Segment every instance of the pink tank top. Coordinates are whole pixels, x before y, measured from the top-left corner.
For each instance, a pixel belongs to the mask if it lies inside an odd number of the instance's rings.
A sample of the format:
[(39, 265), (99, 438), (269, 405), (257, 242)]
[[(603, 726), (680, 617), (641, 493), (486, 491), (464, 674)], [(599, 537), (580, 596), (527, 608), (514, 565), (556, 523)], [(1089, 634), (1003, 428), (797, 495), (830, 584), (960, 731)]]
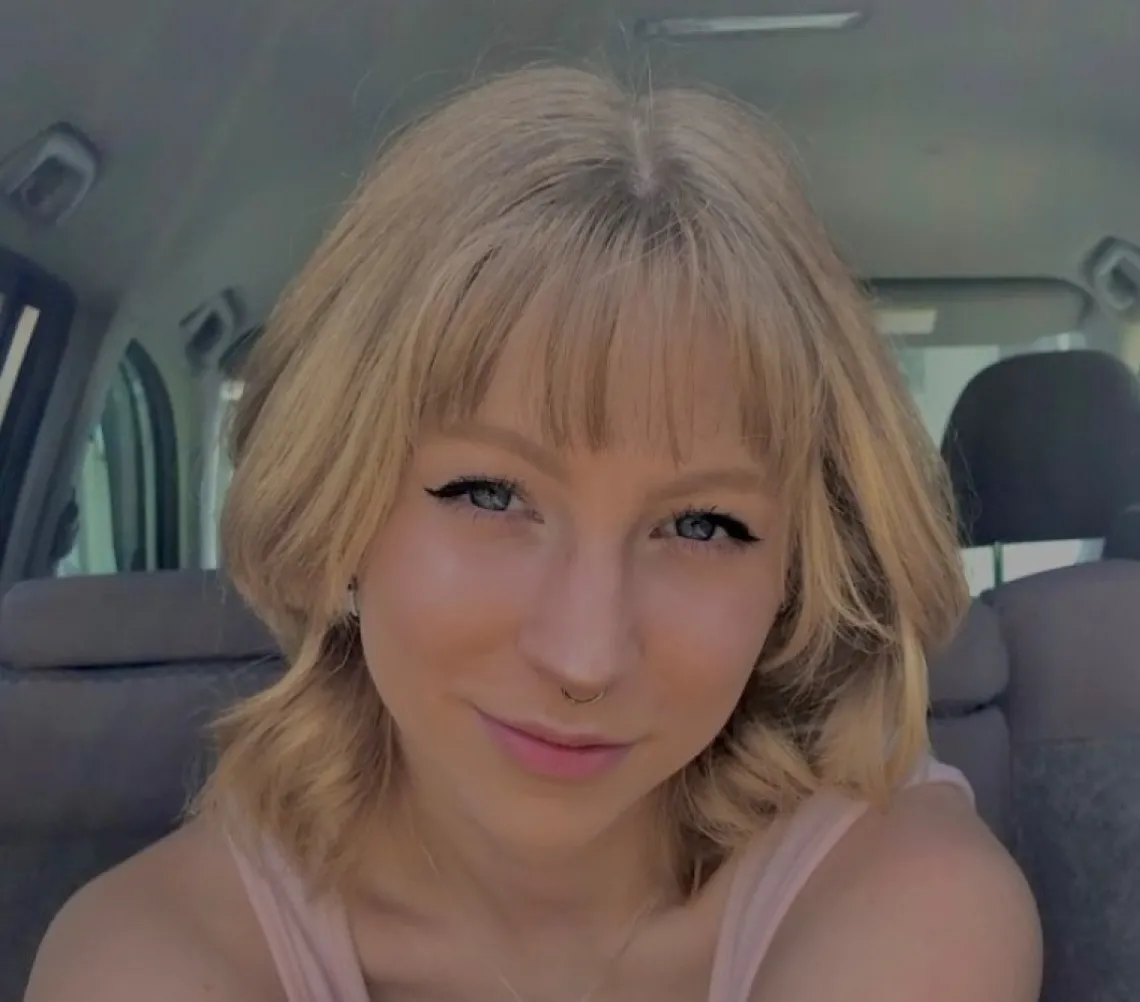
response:
[[(746, 851), (733, 875), (713, 962), (708, 1002), (745, 1002), (780, 923), (805, 884), (827, 855), (868, 808), (868, 804), (826, 792), (807, 801), (792, 818), (772, 853)], [(314, 902), (305, 894), (301, 881), (274, 852), (253, 860), (234, 849), (237, 865), (277, 968), (288, 1002), (371, 1002), (346, 918), (335, 901)], [(957, 786), (973, 801), (969, 784), (959, 771), (928, 758), (906, 784), (947, 783)]]

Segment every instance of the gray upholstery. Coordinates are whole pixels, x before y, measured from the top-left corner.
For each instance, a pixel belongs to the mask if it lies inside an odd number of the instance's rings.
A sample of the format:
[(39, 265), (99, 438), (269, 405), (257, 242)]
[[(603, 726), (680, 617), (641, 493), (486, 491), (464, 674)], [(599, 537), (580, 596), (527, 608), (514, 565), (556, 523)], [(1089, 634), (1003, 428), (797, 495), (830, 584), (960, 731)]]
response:
[(1046, 934), (1046, 1002), (1131, 1002), (1140, 996), (1140, 605), (1140, 562), (1108, 561), (1063, 568), (1007, 583), (989, 597), (999, 616), (1010, 661), (1009, 719), (1012, 737), (1016, 852), (1037, 894)]
[(974, 789), (979, 810), (989, 825), (1007, 844), (1011, 839), (1009, 729), (1001, 706), (1009, 684), (1009, 665), (997, 614), (986, 603), (974, 602), (954, 640), (946, 650), (930, 660), (930, 682), (932, 709), (931, 735), (936, 755), (963, 770)]
[(75, 889), (171, 829), (209, 766), (205, 726), (223, 705), (265, 686), (281, 669), (267, 636), (230, 589), (211, 574), (183, 573), (23, 582), (0, 602), (0, 873), (0, 1002), (19, 1002), (34, 952), (51, 917)]
[(998, 614), (1010, 661), (1010, 709), (1015, 743), (1080, 739), (1110, 740), (1140, 731), (1140, 565), (1131, 561), (1102, 561), (1061, 568), (1006, 583), (988, 596)]
[[(1136, 510), (1117, 515), (1140, 500), (1140, 381), (1118, 358), (1090, 351), (1033, 354), (1007, 359), (979, 373), (962, 393), (951, 416), (942, 446), (963, 518), (964, 543), (977, 545), (1105, 537), (1102, 559), (1006, 581), (982, 597), (996, 617), (1001, 637), (981, 637), (969, 657), (1005, 658), (1009, 688), (992, 708), (992, 723), (935, 709), (935, 741), (946, 758), (958, 764), (1000, 804), (1002, 783), (1009, 784), (1004, 815), (1013, 828), (1005, 834), (1037, 894), (1045, 931), (1045, 1002), (1113, 1002), (1140, 998), (1140, 665), (1140, 568)], [(965, 650), (959, 643), (933, 672), (954, 671)], [(1000, 724), (1007, 725), (1009, 762), (996, 760)]]
[(275, 644), (261, 623), (252, 616), (237, 593), (214, 572), (157, 572), (30, 580), (17, 584), (3, 598), (0, 638), (0, 662), (19, 668), (119, 666), (211, 660), (247, 660), (275, 654)]
[(932, 737), (939, 756), (963, 769), (974, 786), (981, 812), (1015, 852), (1037, 895), (1046, 937), (1045, 1002), (1135, 1002), (1140, 990), (1140, 562), (1110, 560), (1061, 568), (1003, 584), (975, 602), (957, 640), (931, 664), (933, 706)]
[(1002, 641), (1000, 621), (994, 610), (984, 603), (975, 602), (971, 605), (963, 622), (951, 644), (930, 661), (930, 698), (938, 716), (957, 716), (998, 701), (1007, 690), (1010, 680), (1009, 665)]

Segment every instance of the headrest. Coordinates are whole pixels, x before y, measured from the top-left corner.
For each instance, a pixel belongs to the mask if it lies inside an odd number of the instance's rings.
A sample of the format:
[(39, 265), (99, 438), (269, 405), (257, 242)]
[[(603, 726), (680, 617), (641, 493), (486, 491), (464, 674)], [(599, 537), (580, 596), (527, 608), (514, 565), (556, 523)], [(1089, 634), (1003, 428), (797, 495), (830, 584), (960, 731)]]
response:
[(930, 700), (935, 716), (955, 716), (992, 703), (1005, 692), (1009, 682), (1009, 664), (1007, 650), (1003, 642), (999, 619), (994, 610), (980, 600), (975, 600), (970, 606), (963, 623), (948, 647), (930, 657), (929, 670)]
[(14, 585), (0, 600), (0, 662), (18, 669), (122, 666), (210, 661), (240, 661), (278, 655), (270, 634), (229, 584), (214, 572), (174, 571), (28, 580)]
[(1101, 558), (1105, 560), (1115, 559), (1140, 561), (1140, 504), (1134, 504), (1119, 512), (1111, 523), (1105, 535)]
[(1086, 350), (1026, 354), (1005, 359), (978, 373), (967, 385), (953, 408), (942, 443), (963, 525), (963, 546), (1103, 537), (1116, 513), (1140, 498), (1140, 382), (1124, 363), (1109, 354)]

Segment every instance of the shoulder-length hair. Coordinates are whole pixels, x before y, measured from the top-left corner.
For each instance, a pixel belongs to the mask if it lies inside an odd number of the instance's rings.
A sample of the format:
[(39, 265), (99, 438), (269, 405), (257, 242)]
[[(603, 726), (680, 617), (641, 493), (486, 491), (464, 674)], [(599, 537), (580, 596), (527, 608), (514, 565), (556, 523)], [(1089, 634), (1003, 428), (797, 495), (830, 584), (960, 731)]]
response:
[[(618, 339), (634, 313), (667, 350), (699, 350), (701, 339), (718, 339), (731, 353), (744, 434), (787, 499), (786, 599), (738, 708), (711, 746), (670, 781), (680, 867), (695, 888), (711, 867), (779, 814), (826, 786), (883, 803), (927, 749), (926, 653), (950, 636), (967, 598), (944, 473), (865, 297), (834, 252), (785, 158), (754, 114), (724, 98), (680, 88), (637, 97), (603, 76), (571, 69), (539, 68), (508, 75), (462, 95), (397, 137), (282, 301), (248, 362), (247, 384), (231, 429), (235, 469), (223, 520), (227, 572), (278, 637), (290, 667), (278, 683), (231, 711), (220, 724), (220, 756), (204, 802), (235, 804), (257, 833), (277, 842), (315, 885), (332, 885), (346, 873), (393, 775), (393, 728), (366, 670), (355, 625), (345, 614), (345, 591), (392, 503), (407, 457), (424, 425), (461, 420), (477, 408), (506, 342), (523, 327), (538, 337), (546, 428), (552, 439), (604, 446), (610, 428), (603, 385)], [(664, 385), (661, 421), (676, 433), (685, 425)]]

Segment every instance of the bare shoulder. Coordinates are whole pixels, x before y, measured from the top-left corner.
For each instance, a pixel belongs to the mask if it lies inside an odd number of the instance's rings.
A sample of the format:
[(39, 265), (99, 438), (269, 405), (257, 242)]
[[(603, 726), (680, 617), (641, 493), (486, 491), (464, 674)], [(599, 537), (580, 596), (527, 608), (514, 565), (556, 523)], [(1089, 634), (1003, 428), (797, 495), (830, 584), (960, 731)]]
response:
[(173, 1002), (280, 1002), (280, 992), (266, 948), (222, 834), (206, 822), (196, 821), (87, 885), (68, 902), (51, 925), (37, 956), (24, 1002), (144, 1002), (158, 997)]
[(753, 999), (807, 1000), (842, 997), (846, 1002), (912, 1002), (1036, 1002), (1040, 992), (1042, 960), (1041, 932), (1034, 898), (1018, 866), (954, 787), (933, 784), (905, 792), (888, 814), (868, 813), (844, 838), (807, 886), (780, 931), (754, 987)]

